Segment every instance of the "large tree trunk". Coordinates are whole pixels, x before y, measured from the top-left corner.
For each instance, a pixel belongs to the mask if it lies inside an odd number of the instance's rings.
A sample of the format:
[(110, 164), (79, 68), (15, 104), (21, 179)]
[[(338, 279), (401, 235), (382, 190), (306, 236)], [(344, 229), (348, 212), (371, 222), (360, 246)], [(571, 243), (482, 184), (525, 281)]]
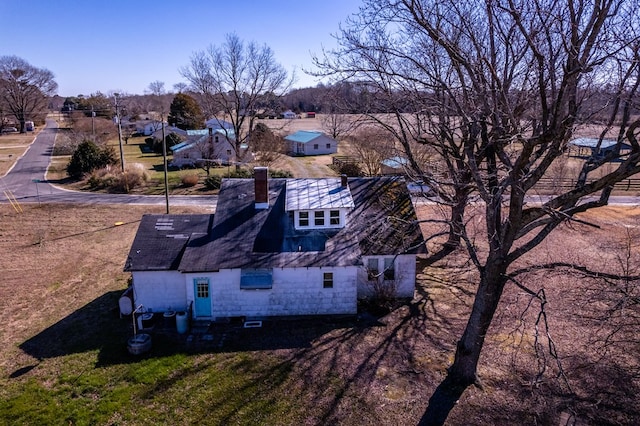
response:
[(441, 248), (428, 256), (422, 265), (429, 266), (442, 259), (460, 247), (462, 235), (464, 231), (464, 216), (468, 200), (468, 191), (465, 189), (456, 189), (456, 191), (451, 208), (451, 212), (449, 220), (449, 229), (447, 241), (443, 243)]
[(481, 272), (480, 283), (476, 295), (469, 320), (462, 336), (457, 345), (454, 362), (448, 371), (447, 377), (438, 387), (430, 399), (428, 407), (419, 424), (424, 425), (443, 425), (449, 414), (467, 387), (474, 384), (479, 384), (477, 373), (477, 367), (484, 340), (500, 300), (505, 284), (505, 267), (498, 257), (489, 256), (485, 267)]
[(464, 231), (464, 215), (468, 200), (467, 189), (461, 190), (456, 189), (456, 193), (454, 199), (454, 204), (452, 207), (450, 220), (451, 220), (448, 238), (449, 239), (443, 244), (454, 249), (460, 247), (461, 237)]

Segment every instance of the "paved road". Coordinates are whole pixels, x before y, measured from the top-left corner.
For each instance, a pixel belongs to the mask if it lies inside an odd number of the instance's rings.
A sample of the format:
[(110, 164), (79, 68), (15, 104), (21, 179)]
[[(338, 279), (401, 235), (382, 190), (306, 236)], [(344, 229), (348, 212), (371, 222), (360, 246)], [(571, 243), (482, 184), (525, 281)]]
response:
[[(165, 205), (166, 199), (164, 195), (155, 196), (143, 195), (108, 194), (72, 191), (66, 190), (51, 184), (45, 179), (46, 171), (49, 165), (52, 152), (58, 130), (56, 121), (48, 119), (46, 127), (38, 134), (23, 156), (18, 160), (13, 167), (4, 177), (0, 177), (0, 202), (8, 202), (5, 192), (10, 193), (20, 203), (49, 202), (64, 203), (154, 205)], [(169, 205), (199, 205), (215, 207), (217, 196), (212, 195), (208, 196), (169, 196)]]

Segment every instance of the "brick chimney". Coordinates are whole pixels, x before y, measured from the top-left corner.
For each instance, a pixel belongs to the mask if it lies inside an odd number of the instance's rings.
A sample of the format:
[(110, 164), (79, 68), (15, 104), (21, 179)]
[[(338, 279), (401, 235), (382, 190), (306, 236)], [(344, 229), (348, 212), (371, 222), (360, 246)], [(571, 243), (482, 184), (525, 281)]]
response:
[(269, 195), (268, 172), (268, 167), (254, 167), (255, 191), (255, 209), (269, 209)]

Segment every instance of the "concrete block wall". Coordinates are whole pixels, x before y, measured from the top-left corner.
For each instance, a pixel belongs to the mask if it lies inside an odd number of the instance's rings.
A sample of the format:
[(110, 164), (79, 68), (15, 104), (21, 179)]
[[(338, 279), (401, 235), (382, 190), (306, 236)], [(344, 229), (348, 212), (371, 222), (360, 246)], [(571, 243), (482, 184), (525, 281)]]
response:
[[(233, 317), (240, 316), (251, 317), (297, 315), (348, 314), (355, 314), (357, 310), (357, 267), (340, 267), (338, 268), (293, 268), (273, 270), (273, 283), (271, 289), (257, 290), (240, 289), (241, 270), (223, 270), (216, 273), (205, 274), (210, 280), (211, 287), (212, 313), (213, 317)], [(193, 300), (193, 280), (197, 276), (190, 273), (187, 277), (187, 300)], [(333, 288), (323, 288), (323, 276), (324, 272), (332, 272), (334, 279)]]
[[(402, 298), (413, 298), (415, 290), (416, 268), (416, 255), (398, 255), (395, 259), (395, 280), (391, 284), (396, 286), (396, 293), (395, 297)], [(368, 278), (368, 273), (366, 268), (369, 258), (378, 259), (378, 270), (382, 273), (384, 266), (384, 258), (393, 258), (393, 254), (388, 256), (368, 256), (363, 258), (364, 267), (360, 268), (358, 275), (358, 298), (364, 298), (373, 296), (373, 288), (372, 283)], [(378, 280), (382, 280), (381, 276)]]
[(176, 311), (186, 310), (187, 306), (187, 298), (185, 287), (184, 275), (177, 271), (137, 271), (132, 273), (133, 277), (134, 306), (143, 305), (146, 311), (159, 312), (163, 312), (171, 310)]

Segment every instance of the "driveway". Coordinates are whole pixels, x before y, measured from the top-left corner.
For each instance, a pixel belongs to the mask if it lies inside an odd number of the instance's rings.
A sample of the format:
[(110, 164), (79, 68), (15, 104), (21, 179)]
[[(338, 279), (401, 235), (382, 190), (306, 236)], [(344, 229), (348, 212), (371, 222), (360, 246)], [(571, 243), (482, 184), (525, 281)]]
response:
[[(165, 195), (137, 195), (92, 193), (66, 190), (58, 187), (48, 182), (45, 177), (50, 161), (58, 129), (57, 121), (47, 118), (46, 126), (35, 138), (22, 157), (18, 159), (14, 165), (5, 176), (0, 177), (0, 202), (8, 202), (10, 197), (21, 203), (48, 202), (65, 203), (105, 204), (158, 205), (164, 205), (166, 201)], [(169, 195), (169, 205), (199, 205), (215, 207), (217, 200), (217, 195), (199, 196), (175, 196)]]

